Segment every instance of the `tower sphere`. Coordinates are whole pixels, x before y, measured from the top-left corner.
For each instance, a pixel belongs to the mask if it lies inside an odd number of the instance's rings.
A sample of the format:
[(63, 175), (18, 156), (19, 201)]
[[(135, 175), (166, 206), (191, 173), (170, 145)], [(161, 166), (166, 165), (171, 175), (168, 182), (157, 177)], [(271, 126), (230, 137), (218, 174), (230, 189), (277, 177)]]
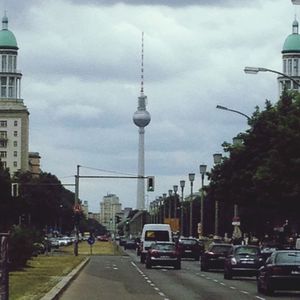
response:
[(140, 127), (144, 127), (148, 125), (150, 123), (151, 117), (149, 112), (145, 110), (139, 110), (135, 112), (133, 116), (133, 121), (136, 126)]

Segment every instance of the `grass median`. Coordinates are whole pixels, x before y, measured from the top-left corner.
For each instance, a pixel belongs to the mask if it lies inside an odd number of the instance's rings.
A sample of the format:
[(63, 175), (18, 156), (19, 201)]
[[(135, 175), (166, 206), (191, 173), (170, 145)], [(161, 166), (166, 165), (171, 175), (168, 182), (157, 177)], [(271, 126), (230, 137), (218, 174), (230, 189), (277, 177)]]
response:
[(73, 250), (73, 245), (65, 247), (62, 247), (58, 250), (53, 251), (47, 255), (40, 255), (28, 261), (27, 266), (23, 269), (19, 271), (10, 272), (9, 279), (9, 288), (10, 300), (35, 300), (39, 299), (54, 287), (61, 279), (61, 277), (65, 276), (69, 273), (87, 257), (90, 255), (92, 249), (92, 255), (122, 255), (117, 245), (112, 242), (95, 242), (91, 249), (87, 242), (81, 242), (78, 249), (79, 255), (74, 257)]

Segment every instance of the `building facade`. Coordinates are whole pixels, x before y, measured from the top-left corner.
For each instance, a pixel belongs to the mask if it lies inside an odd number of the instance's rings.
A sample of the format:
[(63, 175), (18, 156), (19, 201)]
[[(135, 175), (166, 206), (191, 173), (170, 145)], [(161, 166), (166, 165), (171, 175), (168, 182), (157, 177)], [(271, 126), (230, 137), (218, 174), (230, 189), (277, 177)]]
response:
[(115, 231), (116, 227), (116, 223), (115, 216), (120, 213), (122, 209), (122, 205), (119, 201), (119, 197), (114, 194), (109, 194), (105, 196), (104, 195), (103, 200), (100, 204), (100, 223), (104, 226), (105, 226), (108, 231), (113, 232)]
[(8, 19), (6, 15), (2, 19), (2, 29), (0, 32), (0, 82), (1, 86), (0, 91), (0, 159), (5, 168), (9, 168), (10, 174), (12, 175), (17, 171), (29, 171), (29, 112), (23, 101), (21, 98), (21, 82), (22, 74), (17, 68), (17, 64), (18, 48), (16, 39), (13, 33), (8, 28)]

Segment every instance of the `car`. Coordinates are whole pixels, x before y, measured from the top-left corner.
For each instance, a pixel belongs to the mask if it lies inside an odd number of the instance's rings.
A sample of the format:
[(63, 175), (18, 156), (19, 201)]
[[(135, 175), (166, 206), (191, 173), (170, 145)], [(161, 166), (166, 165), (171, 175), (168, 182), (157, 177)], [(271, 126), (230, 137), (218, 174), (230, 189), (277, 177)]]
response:
[(274, 252), (273, 252), (264, 265), (258, 270), (257, 281), (257, 291), (268, 295), (272, 295), (275, 290), (300, 290), (300, 250), (279, 250)]
[(143, 263), (145, 262), (147, 251), (150, 247), (151, 244), (156, 241), (165, 242), (172, 242), (172, 235), (171, 228), (169, 224), (145, 224), (143, 227), (141, 238), (140, 251), (140, 262)]
[(224, 265), (225, 259), (232, 249), (233, 245), (226, 243), (214, 243), (210, 244), (207, 250), (201, 255), (200, 266), (201, 271), (207, 271), (210, 269), (223, 269)]
[(59, 242), (57, 238), (48, 238), (47, 237), (46, 242), (49, 243), (51, 248), (57, 248), (55, 249), (59, 248)]
[(232, 279), (233, 276), (256, 276), (259, 268), (263, 265), (264, 261), (263, 257), (261, 255), (259, 246), (254, 245), (234, 245), (228, 255), (225, 259), (224, 266), (224, 279)]
[(151, 244), (147, 251), (145, 263), (146, 264), (146, 268), (149, 269), (153, 267), (151, 266), (172, 266), (176, 269), (181, 269), (181, 258), (180, 253), (174, 242), (156, 242)]
[(122, 235), (119, 239), (119, 244), (120, 246), (124, 246), (124, 245), (126, 242), (127, 238), (123, 236)]
[(127, 249), (134, 249), (135, 251), (137, 244), (136, 246), (136, 241), (133, 239), (127, 239), (125, 242), (124, 247), (125, 251)]
[(97, 236), (97, 240), (100, 241), (104, 241), (105, 242), (109, 241), (109, 239), (107, 235), (99, 235), (101, 236)]
[(194, 238), (190, 238), (186, 237), (188, 238), (180, 238), (178, 241), (178, 245), (181, 256), (181, 258), (193, 258), (197, 261), (198, 261), (204, 249), (204, 248), (203, 244), (199, 244), (201, 243), (196, 239)]

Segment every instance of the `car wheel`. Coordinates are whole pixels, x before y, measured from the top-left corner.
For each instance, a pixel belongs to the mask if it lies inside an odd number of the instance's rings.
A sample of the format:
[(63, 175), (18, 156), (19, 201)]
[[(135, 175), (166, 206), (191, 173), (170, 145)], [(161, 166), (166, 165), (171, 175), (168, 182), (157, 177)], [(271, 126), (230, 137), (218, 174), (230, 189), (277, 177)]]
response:
[(178, 270), (181, 269), (181, 262), (179, 261), (175, 263), (174, 268)]
[(274, 290), (268, 281), (267, 281), (266, 285), (265, 294), (269, 296), (272, 296), (274, 294)]
[(259, 293), (263, 293), (263, 289), (261, 285), (261, 281), (260, 283), (259, 279), (257, 279), (257, 292)]
[(147, 260), (146, 263), (146, 267), (147, 269), (151, 269), (152, 266), (150, 262)]
[(225, 270), (224, 271), (224, 279), (231, 280), (232, 278), (232, 272), (227, 269)]

